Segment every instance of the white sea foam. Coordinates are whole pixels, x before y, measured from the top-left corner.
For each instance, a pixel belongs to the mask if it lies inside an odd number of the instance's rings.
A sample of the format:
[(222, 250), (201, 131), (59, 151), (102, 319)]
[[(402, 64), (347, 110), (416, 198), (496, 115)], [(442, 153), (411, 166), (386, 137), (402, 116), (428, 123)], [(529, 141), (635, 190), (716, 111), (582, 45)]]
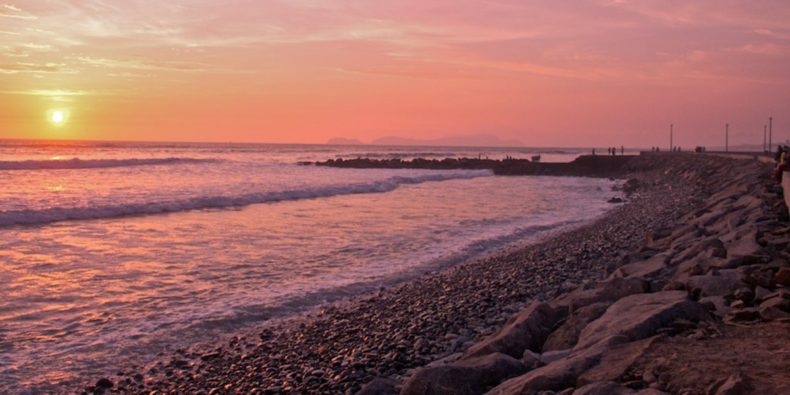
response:
[(6, 161), (0, 161), (0, 171), (5, 170), (33, 170), (56, 169), (79, 169), (102, 168), (134, 166), (159, 165), (179, 164), (188, 163), (201, 163), (216, 162), (216, 159), (181, 158), (177, 157), (170, 157), (166, 158), (142, 158), (120, 159), (82, 159), (78, 158), (66, 159), (38, 160)]
[(84, 207), (53, 207), (47, 208), (0, 211), (0, 226), (43, 224), (67, 220), (81, 220), (107, 218), (123, 216), (159, 214), (200, 209), (223, 208), (243, 206), (254, 204), (329, 197), (339, 195), (388, 192), (396, 189), (401, 185), (456, 179), (468, 179), (493, 175), (490, 170), (471, 170), (451, 173), (428, 174), (413, 176), (394, 176), (382, 180), (363, 183), (342, 184), (318, 187), (223, 196), (203, 196), (180, 200), (157, 201), (138, 203)]

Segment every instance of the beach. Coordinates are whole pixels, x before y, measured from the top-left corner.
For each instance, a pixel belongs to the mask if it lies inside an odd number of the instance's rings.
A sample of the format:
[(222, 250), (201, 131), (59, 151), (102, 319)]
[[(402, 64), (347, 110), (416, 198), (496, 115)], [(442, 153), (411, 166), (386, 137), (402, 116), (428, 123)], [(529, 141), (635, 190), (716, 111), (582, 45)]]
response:
[[(752, 250), (739, 250), (745, 243), (742, 229), (760, 229), (760, 236), (786, 228), (779, 220), (781, 203), (766, 190), (768, 166), (756, 162), (682, 154), (636, 158), (629, 179), (628, 202), (614, 209), (596, 222), (520, 249), (423, 276), (416, 280), (325, 308), (316, 313), (263, 328), (253, 335), (237, 337), (210, 350), (184, 349), (143, 370), (126, 369), (110, 379), (113, 391), (128, 392), (161, 391), (223, 393), (240, 392), (355, 393), (372, 381), (367, 393), (394, 393), (406, 384), (405, 393), (445, 393), (430, 386), (442, 384), (441, 368), (453, 374), (453, 363), (462, 365), (472, 349), (500, 335), (504, 324), (525, 307), (544, 302), (556, 307), (556, 301), (587, 289), (605, 289), (613, 278), (626, 277), (618, 267), (631, 267), (663, 253), (668, 255), (659, 268), (639, 275), (637, 291), (618, 285), (619, 295), (607, 299), (608, 306), (633, 293), (648, 295), (677, 292), (669, 296), (694, 304), (691, 316), (678, 315), (644, 330), (640, 338), (651, 338), (659, 328), (672, 327), (673, 318), (694, 322), (716, 322), (724, 318), (723, 310), (746, 309), (761, 322), (758, 298), (732, 307), (717, 305), (719, 300), (700, 300), (705, 297), (729, 298), (736, 289), (725, 288), (715, 292), (687, 285), (690, 277), (695, 281), (712, 270), (757, 270), (754, 265), (767, 265), (769, 293), (785, 286), (769, 279), (788, 264), (784, 252), (752, 242)], [(586, 368), (550, 381), (543, 377), (530, 381), (528, 373), (506, 382), (507, 378), (528, 370), (521, 365), (483, 383), (470, 384), (479, 391), (492, 389), (497, 393), (531, 393), (529, 389), (558, 391), (576, 386), (578, 375), (595, 364), (585, 359)], [(696, 245), (719, 237), (730, 258), (719, 267), (686, 268), (688, 261), (707, 250)], [(419, 367), (444, 358), (430, 378), (421, 388)], [(704, 233), (729, 217), (746, 218), (725, 232)], [(501, 356), (520, 362), (522, 350), (498, 350)], [(702, 218), (703, 231), (689, 232), (690, 220)], [(697, 247), (697, 255), (687, 253)], [(599, 360), (601, 352), (590, 358)]]

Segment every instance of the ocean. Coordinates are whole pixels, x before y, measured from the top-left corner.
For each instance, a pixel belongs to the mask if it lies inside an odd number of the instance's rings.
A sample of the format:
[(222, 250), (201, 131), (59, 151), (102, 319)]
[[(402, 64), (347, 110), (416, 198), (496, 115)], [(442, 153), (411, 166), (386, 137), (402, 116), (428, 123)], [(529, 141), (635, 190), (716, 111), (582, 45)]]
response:
[[(0, 393), (57, 390), (130, 366), (151, 364), (161, 354), (196, 343), (210, 344), (261, 325), (394, 284), (508, 247), (589, 222), (609, 209), (612, 180), (564, 177), (499, 177), (486, 170), (345, 169), (298, 165), (300, 161), (363, 157), (384, 158), (507, 157), (528, 158), (540, 150), (523, 148), (397, 147), (305, 145), (147, 143), (0, 141)], [(543, 161), (571, 161), (581, 150), (541, 150)]]

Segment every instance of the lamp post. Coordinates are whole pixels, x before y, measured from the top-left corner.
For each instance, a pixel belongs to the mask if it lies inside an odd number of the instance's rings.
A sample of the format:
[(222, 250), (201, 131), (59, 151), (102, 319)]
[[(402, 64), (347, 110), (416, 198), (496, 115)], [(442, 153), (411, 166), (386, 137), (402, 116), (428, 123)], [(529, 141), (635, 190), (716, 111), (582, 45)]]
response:
[(728, 152), (728, 148), (729, 132), (729, 123), (725, 124), (725, 152)]
[(767, 125), (764, 125), (764, 133), (763, 150), (765, 152), (767, 152)]

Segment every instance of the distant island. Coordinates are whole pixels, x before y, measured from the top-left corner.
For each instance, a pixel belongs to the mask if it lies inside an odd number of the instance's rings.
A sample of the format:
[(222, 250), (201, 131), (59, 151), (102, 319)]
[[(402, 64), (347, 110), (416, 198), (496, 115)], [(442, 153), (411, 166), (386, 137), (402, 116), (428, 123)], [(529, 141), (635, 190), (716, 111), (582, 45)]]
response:
[(330, 138), (326, 143), (326, 144), (331, 145), (360, 145), (365, 144), (359, 140), (355, 139), (341, 138)]
[[(492, 134), (472, 134), (470, 135), (460, 135), (450, 136), (434, 139), (419, 139), (391, 136), (386, 136), (372, 140), (369, 145), (414, 146), (464, 146), (487, 147), (523, 147), (524, 143), (518, 140), (512, 139), (502, 139)], [(332, 145), (354, 145), (367, 144), (356, 139), (338, 138), (332, 138), (326, 142)]]

